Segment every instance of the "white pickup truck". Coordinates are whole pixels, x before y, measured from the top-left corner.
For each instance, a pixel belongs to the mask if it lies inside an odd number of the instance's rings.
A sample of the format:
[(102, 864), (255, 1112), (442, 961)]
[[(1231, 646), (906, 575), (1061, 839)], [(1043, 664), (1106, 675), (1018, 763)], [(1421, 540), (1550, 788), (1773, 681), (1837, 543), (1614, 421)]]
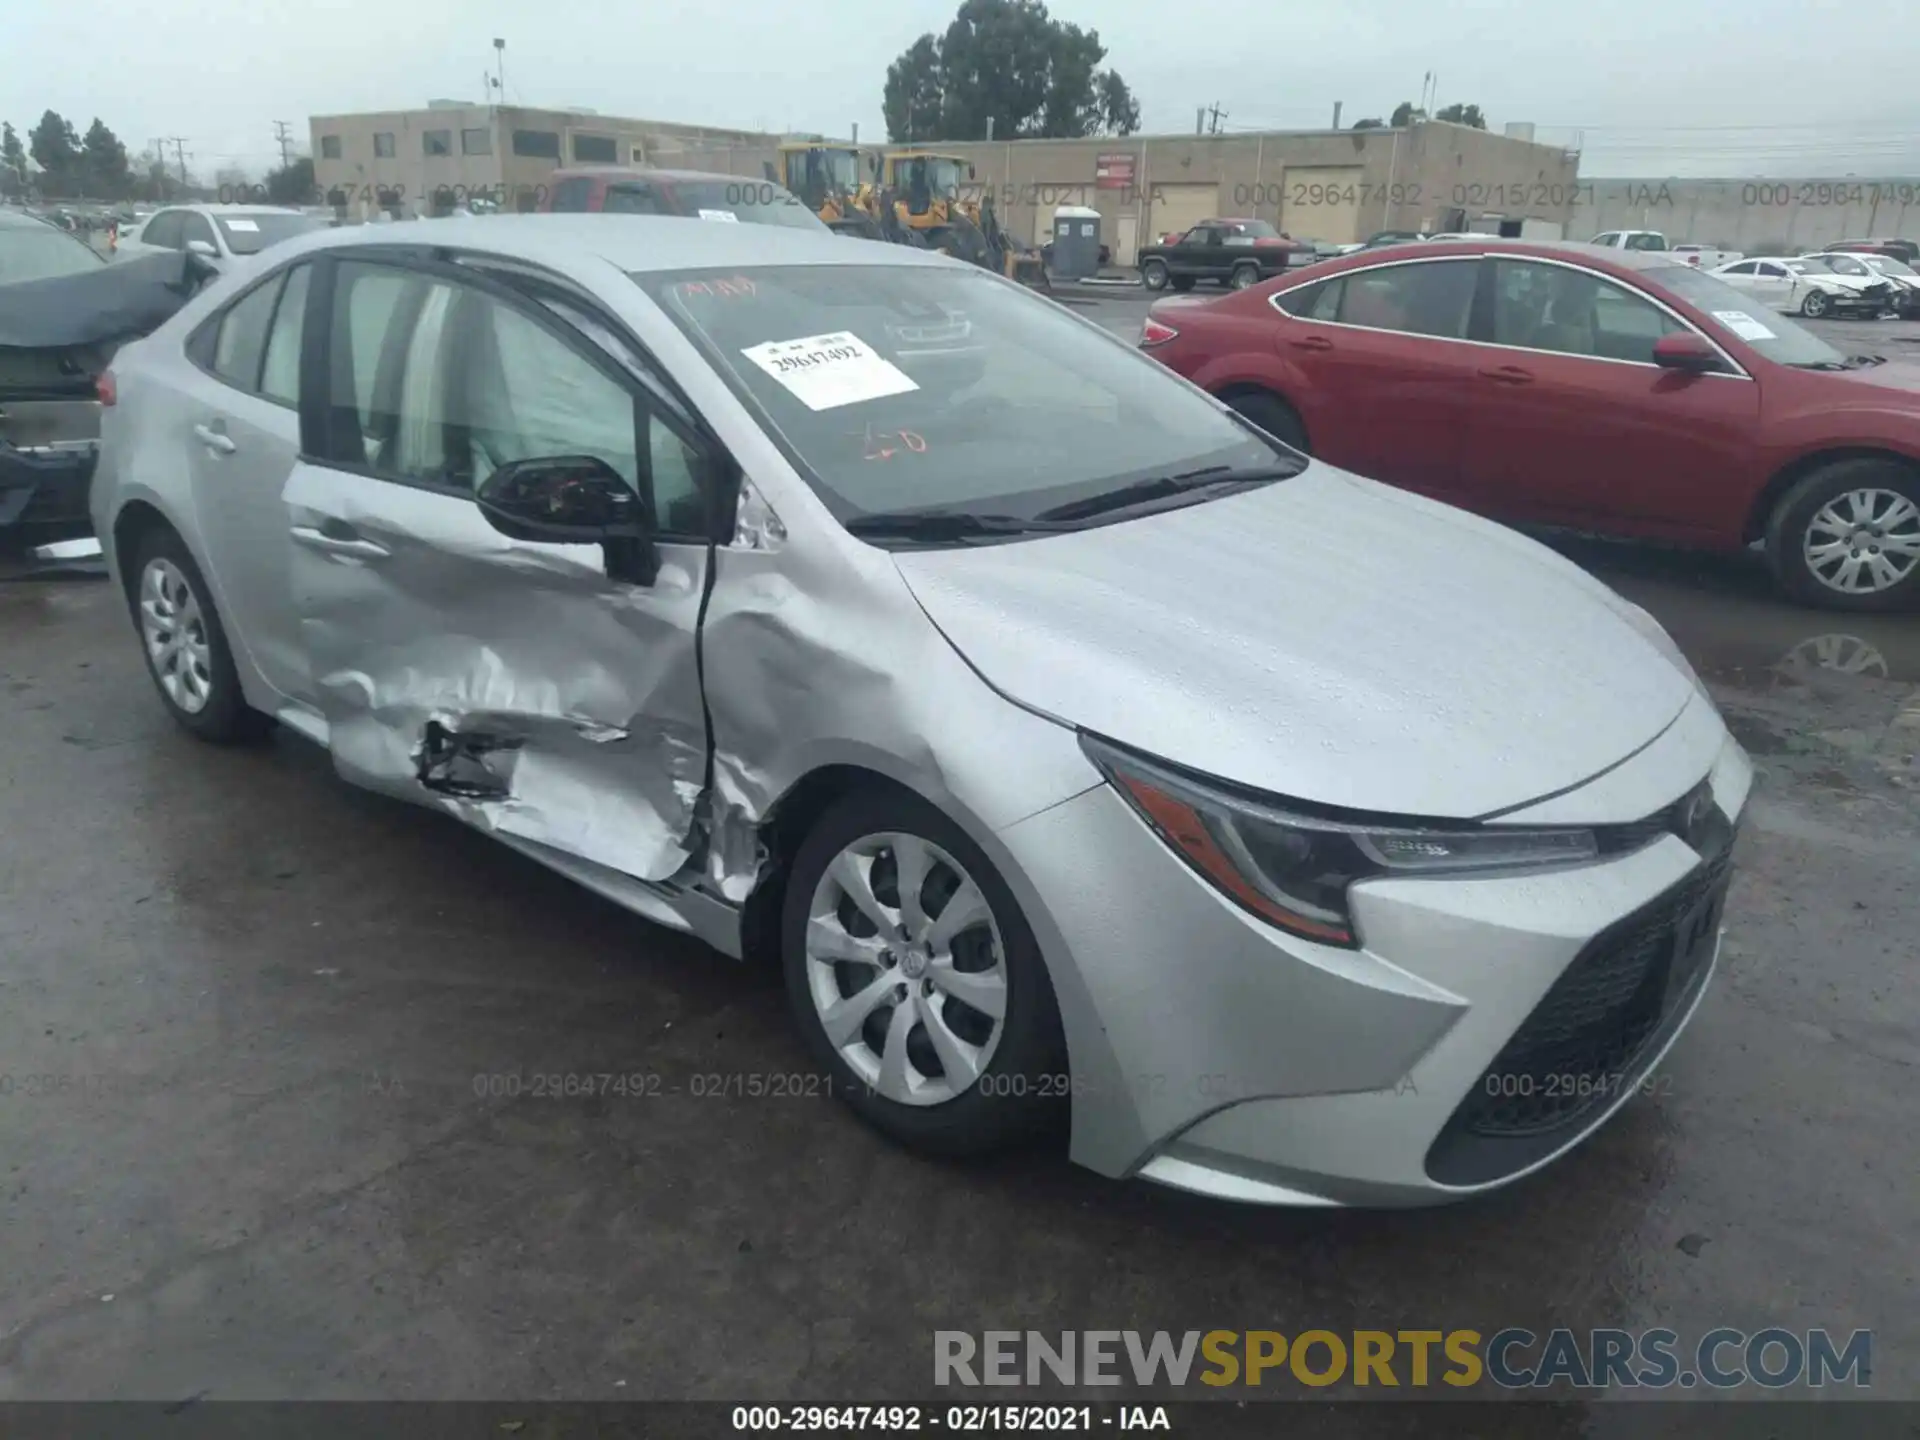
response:
[(1647, 230), (1619, 230), (1594, 236), (1588, 243), (1599, 246), (1640, 251), (1667, 252), (1669, 247), (1664, 233)]
[(1674, 258), (1702, 270), (1711, 270), (1719, 266), (1743, 259), (1743, 252), (1719, 249), (1699, 244), (1680, 244), (1672, 247), (1668, 253)]

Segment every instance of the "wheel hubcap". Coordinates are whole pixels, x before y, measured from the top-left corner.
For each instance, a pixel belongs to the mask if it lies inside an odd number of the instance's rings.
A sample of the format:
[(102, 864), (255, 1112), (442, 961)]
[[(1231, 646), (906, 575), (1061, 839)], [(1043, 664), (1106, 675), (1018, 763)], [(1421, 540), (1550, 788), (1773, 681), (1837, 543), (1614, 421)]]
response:
[(1821, 508), (1807, 525), (1802, 551), (1810, 572), (1827, 587), (1839, 593), (1854, 595), (1882, 592), (1906, 580), (1920, 562), (1920, 506), (1898, 492), (1881, 489), (1860, 489), (1837, 496)]
[(149, 562), (141, 577), (139, 606), (143, 639), (152, 671), (165, 694), (182, 712), (199, 713), (209, 701), (211, 689), (210, 650), (201, 603), (182, 571), (169, 559), (157, 558)]
[(829, 1041), (861, 1080), (885, 1098), (907, 1105), (932, 1106), (954, 1099), (971, 1087), (993, 1058), (1003, 1032), (1008, 988), (1004, 944), (984, 892), (960, 863), (936, 844), (902, 832), (864, 836), (841, 851), (815, 887), (805, 941), (808, 991)]

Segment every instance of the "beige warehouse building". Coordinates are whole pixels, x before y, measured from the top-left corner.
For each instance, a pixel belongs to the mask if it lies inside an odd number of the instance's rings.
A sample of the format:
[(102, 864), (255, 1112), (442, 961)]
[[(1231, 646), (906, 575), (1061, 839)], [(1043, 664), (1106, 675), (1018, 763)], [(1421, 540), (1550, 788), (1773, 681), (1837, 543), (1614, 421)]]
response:
[[(561, 165), (591, 164), (683, 165), (690, 145), (724, 161), (726, 172), (759, 175), (758, 155), (772, 155), (778, 138), (767, 133), (608, 116), (585, 110), (562, 110), (435, 101), (422, 109), (312, 117), (309, 122), (317, 188), (358, 219), (385, 208), (406, 217), (433, 213), (435, 196), (445, 203), (481, 193), (509, 208), (534, 209), (549, 174)], [(736, 146), (742, 155), (739, 165), (730, 162)]]

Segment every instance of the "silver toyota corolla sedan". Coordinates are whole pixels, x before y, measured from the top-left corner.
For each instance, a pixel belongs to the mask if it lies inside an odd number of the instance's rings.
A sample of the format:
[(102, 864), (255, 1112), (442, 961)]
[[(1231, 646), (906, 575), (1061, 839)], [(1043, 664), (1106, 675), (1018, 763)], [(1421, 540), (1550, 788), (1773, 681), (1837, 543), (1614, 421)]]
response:
[(185, 728), (219, 742), (282, 728), (326, 747), (344, 778), (461, 819), (649, 919), (782, 966), (796, 1022), (838, 1094), (891, 1137), (944, 1153), (975, 1152), (1069, 1122), (1071, 1155), (1094, 1170), (1247, 1201), (1417, 1205), (1505, 1184), (1568, 1151), (1635, 1093), (1696, 1008), (1716, 963), (1730, 852), (1752, 770), (1686, 663), (1650, 616), (1511, 530), (1304, 459), (1067, 309), (935, 253), (821, 235), (666, 218), (561, 215), (439, 220), (299, 238), (222, 281), (116, 360), (93, 510), (162, 700)]

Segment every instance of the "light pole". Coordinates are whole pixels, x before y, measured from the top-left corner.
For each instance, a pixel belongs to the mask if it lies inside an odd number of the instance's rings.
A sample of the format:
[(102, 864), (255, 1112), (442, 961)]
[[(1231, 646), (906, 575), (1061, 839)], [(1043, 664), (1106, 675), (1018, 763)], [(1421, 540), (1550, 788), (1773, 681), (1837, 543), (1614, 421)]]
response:
[(496, 52), (496, 89), (498, 90), (500, 102), (503, 106), (505, 102), (504, 85), (504, 50), (506, 42), (503, 38), (495, 37), (492, 42)]

